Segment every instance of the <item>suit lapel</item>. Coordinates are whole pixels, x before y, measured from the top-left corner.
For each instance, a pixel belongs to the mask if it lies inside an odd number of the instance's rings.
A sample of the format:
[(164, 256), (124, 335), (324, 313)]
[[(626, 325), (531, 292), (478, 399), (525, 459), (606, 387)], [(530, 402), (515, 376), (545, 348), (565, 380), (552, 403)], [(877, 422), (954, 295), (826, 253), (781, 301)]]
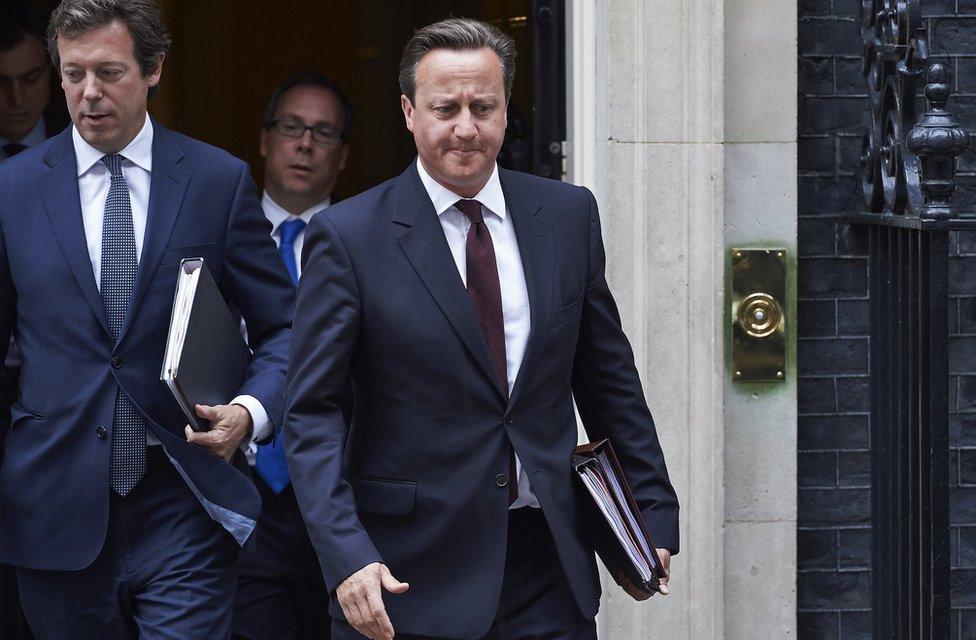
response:
[(398, 238), (402, 249), (433, 298), (480, 367), (503, 398), (507, 395), (494, 369), (485, 339), (455, 263), (439, 220), (419, 177), (414, 163), (398, 178), (397, 191), (397, 206), (393, 222), (407, 228)]
[(541, 206), (530, 191), (519, 189), (513, 173), (500, 168), (500, 178), (508, 212), (512, 216), (521, 258), (530, 305), (531, 328), (524, 356), (520, 365), (508, 406), (512, 407), (517, 402), (548, 333), (551, 310), (553, 275), (553, 251), (551, 225), (540, 216)]
[(152, 170), (146, 228), (137, 276), (125, 323), (119, 337), (120, 343), (131, 325), (166, 247), (180, 211), (189, 181), (189, 173), (178, 164), (183, 159), (183, 152), (171, 133), (153, 120)]
[(39, 190), (55, 235), (72, 273), (92, 311), (107, 334), (111, 335), (101, 298), (96, 285), (84, 229), (78, 185), (77, 164), (74, 152), (70, 128), (59, 134), (44, 157), (44, 161), (50, 168), (38, 181)]

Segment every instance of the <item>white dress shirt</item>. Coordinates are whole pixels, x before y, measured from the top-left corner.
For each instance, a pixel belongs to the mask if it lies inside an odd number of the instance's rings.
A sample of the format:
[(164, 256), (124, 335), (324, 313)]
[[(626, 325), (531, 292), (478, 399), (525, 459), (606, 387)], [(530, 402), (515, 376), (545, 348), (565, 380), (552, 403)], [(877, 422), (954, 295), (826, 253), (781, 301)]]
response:
[[(101, 160), (105, 154), (88, 144), (81, 136), (76, 128), (72, 126), (72, 137), (77, 163), (78, 184), (85, 235), (96, 286), (100, 288), (101, 250), (104, 209), (110, 185), (110, 175), (108, 169)], [(144, 126), (132, 141), (118, 153), (122, 156), (122, 171), (129, 191), (137, 259), (140, 259), (146, 230), (152, 169), (152, 152), (153, 130), (151, 120), (147, 114)], [(269, 436), (272, 429), (269, 418), (260, 401), (249, 395), (242, 395), (233, 399), (229, 404), (239, 404), (249, 411), (253, 425), (253, 441)], [(147, 445), (159, 444), (158, 440), (152, 433), (147, 431)], [(242, 442), (241, 446), (246, 447), (248, 443)]]
[[(272, 237), (280, 248), (281, 236), (280, 227), (282, 223), (295, 217), (284, 209), (269, 196), (265, 191), (262, 198), (262, 206), (265, 216), (273, 224)], [(328, 208), (331, 204), (331, 195), (324, 200), (309, 208), (297, 217), (306, 222), (306, 227), (301, 230), (295, 239), (294, 244), (295, 261), (300, 275), (302, 270), (301, 257), (307, 225), (315, 214)]]
[[(30, 132), (21, 140), (18, 143), (30, 148), (46, 140), (46, 128), (44, 118), (41, 117)], [(3, 146), (13, 141), (0, 136), (0, 162), (9, 158), (8, 154), (3, 150)]]
[[(514, 226), (507, 209), (496, 165), (488, 182), (474, 198), (483, 205), (483, 217), (492, 239), (501, 291), (509, 394), (512, 390), (524, 356), (531, 326), (529, 301), (522, 262)], [(460, 276), (466, 287), (466, 238), (471, 222), (453, 205), (462, 198), (431, 178), (418, 157), (417, 166), (420, 177), (438, 216)], [(510, 508), (529, 506), (538, 508), (539, 504), (520, 460), (516, 454), (516, 471), (518, 478), (518, 496)]]

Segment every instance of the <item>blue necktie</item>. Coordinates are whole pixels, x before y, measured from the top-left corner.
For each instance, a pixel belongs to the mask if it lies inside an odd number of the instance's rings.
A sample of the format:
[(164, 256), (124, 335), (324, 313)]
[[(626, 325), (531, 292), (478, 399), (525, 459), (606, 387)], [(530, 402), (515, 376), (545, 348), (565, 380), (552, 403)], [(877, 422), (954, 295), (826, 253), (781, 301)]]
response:
[[(280, 436), (269, 445), (260, 445), (258, 448), (255, 467), (256, 472), (275, 493), (280, 493), (290, 484), (290, 480), (282, 440)], [(279, 228), (280, 236), (280, 243), (279, 250), (283, 261), (291, 277), (294, 284), (298, 283), (299, 277), (294, 248), (295, 241), (307, 224), (299, 218), (293, 218), (281, 224)]]
[[(129, 189), (122, 173), (122, 158), (118, 153), (101, 158), (110, 172), (110, 185), (104, 209), (102, 232), (100, 276), (100, 293), (113, 340), (117, 341), (123, 326), (134, 286), (138, 267)], [(112, 428), (110, 475), (110, 487), (121, 496), (127, 495), (144, 475), (146, 468), (146, 425), (123, 391), (117, 387)]]

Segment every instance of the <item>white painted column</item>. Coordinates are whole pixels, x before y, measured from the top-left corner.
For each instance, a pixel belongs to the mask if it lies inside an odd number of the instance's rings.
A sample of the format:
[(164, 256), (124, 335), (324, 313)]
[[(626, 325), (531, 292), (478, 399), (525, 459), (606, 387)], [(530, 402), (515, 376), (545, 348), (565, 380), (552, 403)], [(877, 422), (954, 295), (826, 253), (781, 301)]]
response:
[(681, 504), (682, 553), (673, 560), (670, 596), (637, 604), (604, 575), (604, 598), (598, 623), (601, 638), (608, 640), (666, 637), (685, 640), (795, 637), (795, 372), (791, 366), (788, 381), (753, 397), (753, 390), (733, 387), (725, 360), (726, 305), (725, 278), (727, 247), (741, 243), (795, 247), (796, 195), (796, 4), (788, 0), (581, 0), (570, 3), (570, 180), (593, 188), (601, 206), (610, 282), (618, 302)]
[[(796, 638), (796, 458), (797, 444), (795, 335), (796, 331), (796, 300), (789, 300), (787, 333), (789, 348), (786, 381), (761, 384), (735, 383), (725, 374), (725, 637), (730, 640)], [(797, 8), (795, 0), (725, 0), (724, 120), (725, 124), (725, 255), (734, 247), (781, 247), (787, 249), (790, 279), (795, 283), (797, 210)], [(796, 285), (788, 285), (788, 295), (793, 297)]]
[(599, 628), (602, 638), (619, 640), (652, 637), (699, 639), (721, 637), (723, 601), (723, 511), (722, 326), (717, 307), (723, 295), (722, 76), (722, 0), (643, 1), (613, 0), (606, 2), (573, 2), (571, 59), (574, 113), (570, 179), (593, 186), (600, 203), (608, 256), (608, 277), (618, 302), (681, 504), (682, 550), (672, 564), (671, 596), (637, 604), (605, 576)]

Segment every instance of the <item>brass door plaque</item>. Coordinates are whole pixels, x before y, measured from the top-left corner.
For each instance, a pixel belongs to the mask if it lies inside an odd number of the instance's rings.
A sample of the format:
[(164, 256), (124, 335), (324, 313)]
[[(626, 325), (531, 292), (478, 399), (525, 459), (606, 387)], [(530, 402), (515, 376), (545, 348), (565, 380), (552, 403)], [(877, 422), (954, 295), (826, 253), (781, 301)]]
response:
[(786, 372), (786, 251), (782, 249), (746, 249), (732, 248), (732, 298), (730, 319), (732, 326), (732, 373), (734, 381), (771, 381), (784, 380)]

